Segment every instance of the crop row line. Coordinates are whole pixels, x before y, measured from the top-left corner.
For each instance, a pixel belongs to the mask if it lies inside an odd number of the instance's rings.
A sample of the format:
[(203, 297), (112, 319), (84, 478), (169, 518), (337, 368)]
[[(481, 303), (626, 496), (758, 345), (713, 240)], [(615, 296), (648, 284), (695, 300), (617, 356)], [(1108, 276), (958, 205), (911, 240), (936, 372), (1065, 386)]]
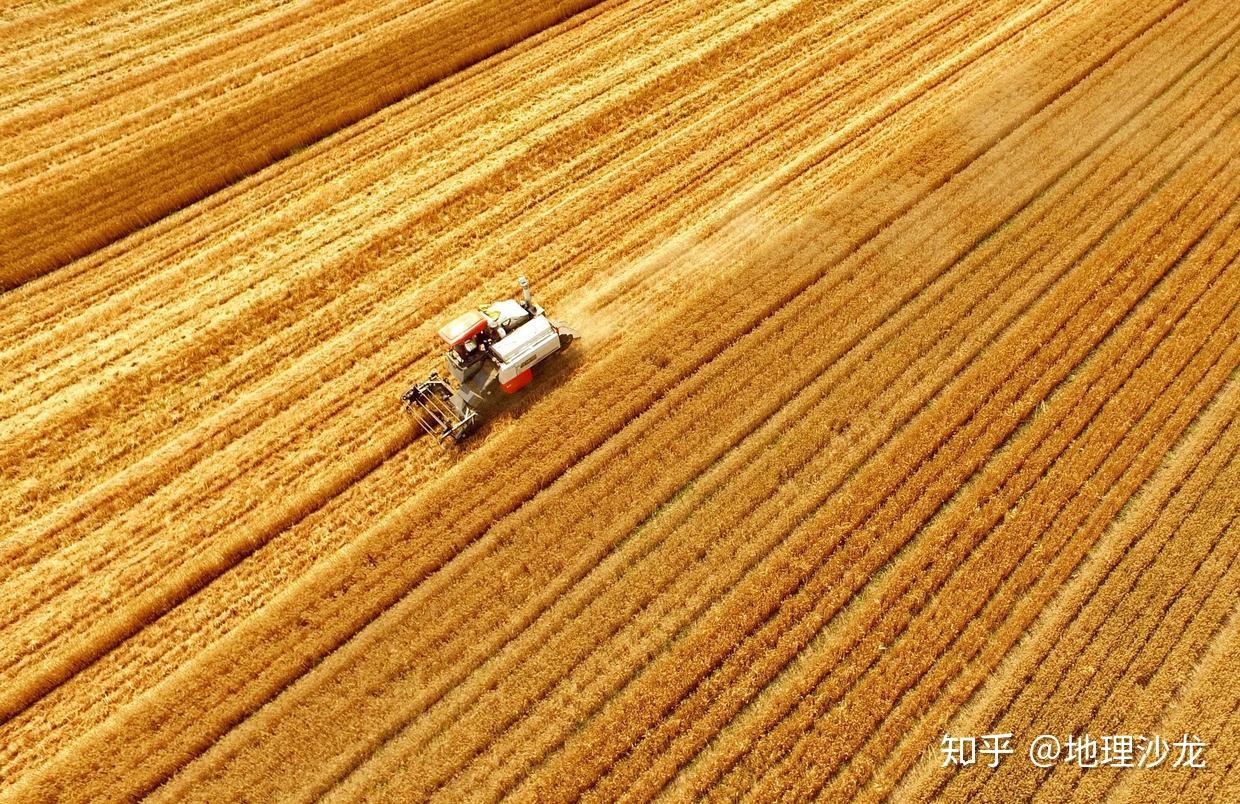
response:
[[(933, 557), (935, 548), (931, 547), (924, 548), (928, 556), (927, 561), (930, 561), (932, 565), (938, 561)], [(903, 596), (903, 592), (896, 591), (889, 595), (883, 595), (884, 599), (890, 598), (897, 599)], [(831, 644), (836, 646), (841, 653), (848, 653), (847, 645), (839, 646), (838, 639)], [(862, 624), (858, 633), (864, 632), (872, 630), (870, 626)], [(880, 572), (880, 578), (884, 574)], [(884, 609), (884, 617), (886, 610)]]
[[(795, 443), (800, 442), (801, 439), (797, 438), (793, 436), (789, 436), (790, 439)], [(708, 519), (712, 519), (713, 522), (713, 517), (708, 517)], [(827, 377), (827, 380), (830, 380), (830, 377)], [(807, 449), (811, 449), (809, 448), (807, 447)]]

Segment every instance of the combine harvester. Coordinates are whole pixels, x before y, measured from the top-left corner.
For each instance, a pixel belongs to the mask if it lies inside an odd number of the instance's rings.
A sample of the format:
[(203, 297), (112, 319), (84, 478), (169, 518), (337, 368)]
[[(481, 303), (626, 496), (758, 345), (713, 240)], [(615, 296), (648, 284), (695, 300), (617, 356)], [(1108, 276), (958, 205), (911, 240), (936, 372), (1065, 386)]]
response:
[(527, 278), (521, 276), (518, 281), (522, 291), (522, 300), (505, 299), (461, 315), (440, 329), (437, 334), (449, 347), (445, 356), (449, 371), (459, 387), (455, 389), (435, 372), (402, 395), (407, 411), (416, 412), (419, 424), (442, 443), (449, 439), (459, 443), (480, 425), (479, 410), (494, 394), (497, 387), (508, 393), (514, 393), (529, 384), (533, 377), (533, 367), (570, 345), (576, 336), (572, 330), (545, 317), (543, 308), (533, 303)]

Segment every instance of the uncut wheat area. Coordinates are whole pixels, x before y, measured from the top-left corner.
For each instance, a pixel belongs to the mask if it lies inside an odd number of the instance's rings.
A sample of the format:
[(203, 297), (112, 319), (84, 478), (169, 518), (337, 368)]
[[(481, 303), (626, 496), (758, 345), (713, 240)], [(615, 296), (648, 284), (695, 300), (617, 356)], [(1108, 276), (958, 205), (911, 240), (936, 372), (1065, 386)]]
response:
[(1240, 18), (1230, 0), (421, 0), (412, 3), (310, 0), (20, 0), (0, 9), (0, 801), (993, 801), (1240, 801)]

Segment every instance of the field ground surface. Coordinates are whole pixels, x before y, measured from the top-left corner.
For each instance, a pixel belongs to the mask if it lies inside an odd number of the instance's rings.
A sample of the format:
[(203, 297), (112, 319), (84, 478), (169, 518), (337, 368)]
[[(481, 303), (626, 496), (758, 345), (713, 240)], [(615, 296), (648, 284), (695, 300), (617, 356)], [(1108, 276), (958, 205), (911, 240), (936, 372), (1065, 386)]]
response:
[[(0, 10), (0, 656), (0, 801), (57, 800), (808, 800), (1240, 801), (1240, 19), (1231, 0), (622, 0), (543, 3), (110, 0), (56, 4), (30, 0)], [(439, 364), (434, 330), (461, 310), (513, 294), (523, 273), (541, 304), (582, 336), (460, 448), (442, 449), (401, 410), (399, 393)], [(1157, 768), (1061, 757), (1041, 768), (1026, 751), (1038, 735), (1145, 735), (1205, 745), (1200, 769), (1172, 754)], [(1011, 733), (1013, 754), (945, 768), (944, 737)]]

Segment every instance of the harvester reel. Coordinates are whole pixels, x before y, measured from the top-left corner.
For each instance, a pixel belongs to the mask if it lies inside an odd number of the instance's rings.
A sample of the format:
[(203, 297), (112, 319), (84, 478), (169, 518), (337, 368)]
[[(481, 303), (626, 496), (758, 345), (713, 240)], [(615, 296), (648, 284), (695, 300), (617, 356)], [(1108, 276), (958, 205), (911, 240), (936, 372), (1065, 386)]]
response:
[(450, 385), (433, 371), (426, 381), (419, 383), (402, 395), (407, 411), (411, 412), (423, 430), (441, 442), (449, 438), (456, 442), (463, 440), (477, 425), (478, 413), (467, 406), (462, 412), (455, 407), (453, 398), (454, 392)]

